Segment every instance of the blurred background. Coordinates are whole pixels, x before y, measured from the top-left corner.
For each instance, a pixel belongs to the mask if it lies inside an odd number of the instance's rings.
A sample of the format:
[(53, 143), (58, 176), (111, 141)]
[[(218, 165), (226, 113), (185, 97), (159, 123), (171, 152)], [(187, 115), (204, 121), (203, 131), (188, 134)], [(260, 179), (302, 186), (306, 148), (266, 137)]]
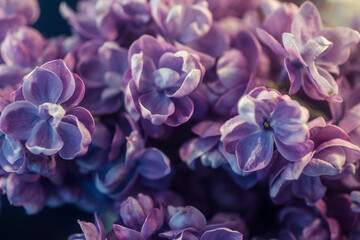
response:
[[(25, 239), (36, 240), (65, 240), (70, 234), (80, 232), (80, 228), (77, 223), (77, 219), (84, 221), (93, 221), (93, 215), (82, 212), (71, 206), (65, 206), (56, 209), (46, 208), (36, 215), (32, 216), (26, 215), (23, 208), (10, 206), (6, 197), (2, 196), (3, 204), (0, 214), (0, 240), (7, 240)], [(360, 0), (313, 0), (320, 10), (325, 25), (330, 26), (351, 26), (354, 18), (360, 11)], [(40, 18), (34, 26), (37, 29), (46, 37), (51, 37), (63, 34), (70, 35), (70, 28), (60, 15), (58, 10), (61, 0), (39, 0), (41, 11)], [(78, 0), (65, 0), (74, 10)], [(305, 1), (301, 0), (292, 1), (299, 5)]]

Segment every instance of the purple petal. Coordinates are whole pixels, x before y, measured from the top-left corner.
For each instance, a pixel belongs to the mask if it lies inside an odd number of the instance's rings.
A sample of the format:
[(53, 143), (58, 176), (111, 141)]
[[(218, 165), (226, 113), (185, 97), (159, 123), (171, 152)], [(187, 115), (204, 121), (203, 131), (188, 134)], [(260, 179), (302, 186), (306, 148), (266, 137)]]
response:
[(257, 132), (260, 129), (255, 125), (249, 124), (245, 122), (243, 118), (239, 115), (227, 121), (222, 125), (220, 129), (221, 133), (221, 140), (224, 144), (226, 151), (230, 153), (234, 153), (235, 151), (237, 142)]
[(173, 102), (164, 94), (155, 91), (151, 91), (140, 96), (139, 98), (139, 102), (141, 109), (142, 116), (147, 119), (151, 120), (152, 124), (157, 125), (159, 125), (165, 122), (168, 117), (175, 112), (175, 106)]
[(31, 66), (31, 57), (29, 51), (25, 45), (18, 39), (12, 34), (8, 33), (7, 35), (1, 44), (1, 55), (3, 60), (6, 64), (10, 66), (19, 65), (25, 67)]
[(93, 118), (89, 111), (84, 108), (80, 107), (77, 107), (67, 111), (68, 116), (69, 115), (74, 115), (85, 127), (89, 132), (92, 135), (94, 133), (95, 129), (95, 123)]
[(76, 74), (73, 74), (73, 75), (75, 82), (75, 89), (73, 95), (67, 100), (60, 105), (65, 109), (65, 110), (70, 109), (78, 105), (82, 100), (85, 94), (85, 87), (84, 83), (80, 77)]
[(302, 198), (306, 201), (307, 205), (313, 205), (318, 201), (324, 196), (326, 191), (326, 187), (321, 183), (320, 177), (311, 177), (304, 175), (302, 175), (299, 179), (298, 181), (294, 181), (292, 186), (292, 190), (294, 195), (300, 198)]
[(31, 102), (36, 105), (40, 105), (46, 102), (56, 103), (61, 95), (63, 90), (63, 86), (61, 81), (57, 75), (48, 70), (41, 68), (36, 67), (25, 79), (22, 88), (22, 92), (26, 100)]
[(144, 240), (144, 239), (140, 233), (134, 230), (124, 227), (120, 225), (114, 224), (113, 227), (115, 234), (118, 239), (125, 240)]
[(275, 38), (265, 31), (263, 29), (257, 28), (256, 31), (260, 41), (270, 48), (275, 54), (282, 56), (286, 56), (288, 55), (284, 48)]
[(10, 137), (15, 140), (25, 140), (29, 137), (32, 130), (36, 124), (40, 121), (40, 117), (38, 115), (38, 108), (32, 104), (28, 102), (24, 101), (18, 101), (10, 104), (5, 108), (1, 115), (0, 120), (0, 129), (6, 134)]
[(296, 41), (303, 45), (310, 39), (314, 38), (319, 32), (323, 27), (320, 15), (315, 5), (308, 1), (306, 2), (300, 6), (299, 10), (294, 19), (292, 24), (291, 31), (294, 35), (296, 39)]
[(202, 213), (197, 209), (196, 208), (191, 206), (187, 206), (179, 211), (174, 215), (170, 218), (169, 225), (172, 230), (177, 230), (187, 228), (195, 228), (199, 230), (202, 230), (206, 225), (206, 219)]
[(57, 128), (57, 130), (64, 142), (63, 146), (59, 153), (63, 159), (72, 159), (78, 156), (85, 154), (91, 141), (91, 136), (89, 132), (86, 128), (75, 116), (71, 115), (66, 115), (68, 116), (64, 117)]
[(62, 83), (63, 87), (61, 95), (57, 102), (62, 103), (68, 100), (74, 94), (75, 90), (76, 83), (73, 75), (67, 67), (64, 61), (62, 60), (53, 60), (41, 66), (41, 67), (50, 71), (57, 75), (60, 79)]
[(159, 209), (157, 208), (153, 208), (146, 218), (144, 223), (141, 229), (141, 234), (144, 238), (148, 238), (156, 232), (161, 228), (164, 222), (164, 216), (163, 212)]
[(300, 53), (301, 46), (298, 46), (298, 44), (295, 39), (295, 37), (293, 34), (289, 33), (283, 33), (282, 38), (283, 44), (285, 48), (285, 49), (290, 56), (298, 60), (305, 66), (307, 66), (307, 64), (304, 60), (302, 56), (302, 53)]
[(174, 127), (174, 126), (178, 126), (188, 121), (192, 115), (194, 111), (194, 105), (192, 101), (189, 97), (185, 96), (186, 97), (178, 98), (170, 98), (173, 103), (175, 107), (175, 112), (168, 117), (165, 122), (166, 125)]
[(284, 142), (275, 136), (275, 144), (280, 154), (286, 159), (290, 161), (297, 161), (313, 150), (314, 146), (314, 145), (313, 141), (307, 139), (302, 142), (289, 145), (288, 145)]
[(251, 172), (265, 168), (270, 162), (273, 152), (273, 138), (272, 133), (261, 132), (257, 132), (243, 139), (237, 143), (236, 149), (235, 153), (241, 169), (246, 172)]
[(291, 61), (289, 58), (285, 58), (284, 60), (284, 64), (290, 81), (290, 85), (289, 94), (295, 94), (300, 88), (304, 80), (304, 76), (305, 70), (304, 72), (303, 64), (296, 60)]
[(144, 151), (144, 152), (138, 161), (138, 165), (137, 170), (139, 174), (148, 179), (159, 179), (164, 177), (170, 174), (171, 169), (170, 166), (170, 162), (167, 156), (165, 155), (160, 151), (154, 148), (149, 148)]
[(328, 50), (324, 56), (320, 57), (319, 62), (327, 62), (339, 65), (343, 64), (349, 57), (350, 53), (350, 47), (356, 44), (360, 41), (360, 37), (359, 32), (349, 28), (341, 27), (337, 27), (333, 28), (326, 28), (320, 31), (319, 35), (324, 37), (331, 42), (332, 42), (334, 47)]
[(199, 138), (191, 139), (181, 146), (179, 153), (181, 160), (185, 162), (189, 166), (193, 165), (194, 160), (195, 160), (200, 157), (206, 153), (216, 145), (219, 141), (219, 137), (210, 137), (206, 138)]
[(29, 137), (26, 142), (26, 146), (29, 150), (31, 152), (38, 155), (42, 153), (42, 154), (47, 155), (52, 155), (58, 152), (64, 145), (64, 143), (61, 137), (56, 130), (52, 127), (48, 121), (41, 120), (34, 127)]
[(132, 197), (129, 197), (121, 204), (120, 213), (122, 220), (127, 227), (134, 229), (140, 229), (144, 222), (146, 217), (146, 215), (144, 211), (139, 203), (136, 199)]
[(204, 232), (200, 240), (216, 240), (221, 239), (242, 240), (243, 238), (243, 234), (237, 231), (234, 231), (230, 229), (222, 227), (223, 228), (218, 228)]

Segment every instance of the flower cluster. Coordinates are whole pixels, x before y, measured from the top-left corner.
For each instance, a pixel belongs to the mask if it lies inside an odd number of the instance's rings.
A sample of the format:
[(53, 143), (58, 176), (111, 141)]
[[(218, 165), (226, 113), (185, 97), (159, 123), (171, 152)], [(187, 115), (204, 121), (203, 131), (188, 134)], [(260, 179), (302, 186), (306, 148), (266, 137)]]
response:
[(140, 240), (151, 239), (206, 240), (229, 239), (358, 239), (360, 235), (360, 96), (359, 91), (360, 43), (359, 20), (354, 18), (354, 26), (330, 27), (323, 23), (318, 8), (308, 0), (301, 5), (275, 0), (222, 1), (210, 0), (79, 0), (74, 10), (63, 1), (58, 9), (71, 28), (73, 35), (47, 38), (31, 26), (39, 17), (40, 9), (37, 0), (0, 1), (0, 192), (6, 196), (11, 205), (23, 207), (27, 214), (36, 214), (44, 208), (70, 204), (95, 215), (95, 223), (77, 220), (83, 233), (69, 235), (70, 240)]

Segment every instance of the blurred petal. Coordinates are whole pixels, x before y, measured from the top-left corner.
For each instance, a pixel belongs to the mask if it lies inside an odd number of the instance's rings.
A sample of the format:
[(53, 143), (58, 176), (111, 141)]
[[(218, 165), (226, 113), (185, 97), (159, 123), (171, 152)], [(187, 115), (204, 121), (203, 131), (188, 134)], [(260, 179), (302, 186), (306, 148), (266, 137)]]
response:
[(171, 169), (170, 166), (170, 162), (167, 156), (165, 155), (160, 151), (154, 148), (147, 148), (141, 156), (138, 161), (138, 165), (137, 170), (139, 174), (146, 178), (151, 179), (159, 179), (164, 177), (170, 174)]

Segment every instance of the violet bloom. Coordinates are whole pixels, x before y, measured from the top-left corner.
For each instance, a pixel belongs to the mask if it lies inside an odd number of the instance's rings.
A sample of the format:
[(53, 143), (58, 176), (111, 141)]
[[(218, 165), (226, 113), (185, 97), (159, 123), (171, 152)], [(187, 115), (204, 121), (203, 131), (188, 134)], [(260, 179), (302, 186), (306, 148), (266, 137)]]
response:
[(188, 95), (192, 93), (197, 89), (201, 82), (205, 71), (203, 67), (196, 56), (184, 50), (178, 51), (173, 46), (147, 35), (146, 34), (132, 44), (129, 51), (129, 59), (131, 74), (131, 78), (128, 83), (125, 95), (125, 104), (127, 109), (135, 118), (140, 115), (144, 118), (150, 120), (152, 124), (157, 125), (165, 124), (169, 126), (177, 126), (187, 121), (192, 115), (194, 110), (194, 106), (193, 102)]
[[(170, 162), (167, 156), (159, 150), (155, 148), (145, 148), (145, 142), (137, 131), (133, 131), (127, 138), (127, 146), (125, 160), (126, 161), (114, 162), (100, 169), (95, 176), (95, 185), (99, 191), (113, 198), (123, 198), (132, 189), (139, 178), (144, 180), (143, 184), (151, 187), (160, 188), (163, 186), (159, 183), (168, 177), (171, 171)], [(151, 185), (155, 182), (155, 186)]]
[(152, 16), (164, 37), (172, 41), (178, 41), (185, 44), (189, 43), (199, 38), (204, 35), (209, 31), (212, 24), (212, 15), (208, 7), (208, 3), (204, 0), (177, 1), (175, 0), (168, 1), (164, 0), (151, 0), (150, 3)]
[(57, 55), (57, 51), (52, 42), (46, 41), (38, 31), (32, 28), (23, 26), (12, 30), (7, 33), (5, 38), (1, 44), (1, 57), (4, 63), (0, 65), (0, 75), (1, 81), (0, 86), (11, 85), (15, 85), (21, 82), (23, 77), (27, 74), (31, 72), (33, 68), (46, 62), (54, 59)]
[(15, 172), (19, 174), (23, 173), (25, 171), (26, 167), (25, 149), (21, 142), (10, 138), (4, 134), (0, 132), (1, 145), (0, 152), (0, 165), (3, 170), (7, 172)]
[(67, 159), (72, 159), (77, 156), (85, 154), (90, 143), (92, 134), (94, 130), (94, 121), (91, 115), (86, 109), (76, 106), (81, 101), (84, 94), (84, 85), (81, 79), (69, 71), (65, 64), (62, 60), (55, 60), (36, 68), (25, 78), (23, 83), (16, 93), (16, 101), (9, 104), (2, 113), (0, 120), (0, 128), (6, 135), (15, 140), (24, 141), (26, 146), (29, 151), (35, 154), (53, 155), (59, 153), (62, 158)]
[(92, 40), (81, 45), (77, 51), (78, 62), (76, 67), (77, 71), (84, 81), (86, 88), (85, 96), (81, 105), (88, 109), (91, 113), (96, 115), (113, 113), (119, 110), (122, 105), (122, 101), (123, 97), (122, 93), (123, 87), (122, 79), (125, 71), (128, 67), (127, 58), (127, 50), (118, 46), (118, 44), (114, 42), (105, 42), (98, 40)]
[(278, 91), (271, 89), (266, 89), (260, 86), (241, 98), (238, 104), (238, 111), (239, 115), (227, 121), (221, 128), (221, 139), (224, 144), (225, 150), (232, 154), (236, 154), (237, 164), (242, 171), (251, 172), (265, 168), (270, 162), (273, 152), (273, 148), (274, 142), (280, 154), (290, 161), (297, 161), (311, 151), (313, 147), (313, 143), (309, 139), (309, 132), (306, 124), (309, 117), (309, 113), (307, 109), (299, 105), (296, 101), (292, 100), (286, 95), (282, 96)]
[(254, 86), (254, 81), (255, 75), (262, 49), (259, 43), (253, 34), (242, 29), (234, 39), (235, 47), (225, 52), (218, 60), (216, 66), (216, 72), (218, 79), (214, 82), (207, 84), (209, 89), (208, 94), (213, 103), (213, 110), (220, 115), (224, 116), (235, 115), (236, 113), (236, 104), (242, 95), (250, 91)]
[(32, 24), (37, 21), (38, 18), (40, 14), (40, 10), (38, 2), (38, 0), (1, 0), (0, 3), (0, 19), (12, 17), (14, 16), (24, 18), (27, 24)]
[(360, 156), (360, 148), (350, 142), (350, 137), (340, 128), (334, 125), (326, 125), (324, 118), (318, 118), (309, 123), (310, 133), (310, 138), (314, 143), (314, 150), (296, 162), (289, 162), (278, 154), (274, 154), (275, 161), (273, 170), (274, 174), (270, 182), (270, 196), (277, 202), (284, 202), (292, 195), (304, 199), (308, 205), (312, 205), (319, 201), (324, 195), (326, 191), (326, 186), (322, 183), (321, 178), (334, 179), (339, 179), (350, 173), (354, 173), (355, 169), (355, 165)]
[(137, 240), (148, 239), (153, 235), (163, 226), (164, 220), (164, 214), (162, 209), (155, 207), (155, 203), (153, 201), (149, 196), (139, 193), (136, 199), (132, 197), (129, 197), (121, 204), (120, 215), (124, 226), (117, 224), (113, 225), (114, 232), (118, 239), (125, 240)]
[(270, 35), (266, 31), (258, 29), (258, 34), (263, 43), (267, 45), (276, 53), (285, 56), (284, 62), (291, 84), (289, 92), (291, 94), (296, 93), (302, 85), (305, 91), (311, 98), (319, 100), (326, 100), (336, 102), (341, 102), (342, 100), (338, 93), (338, 87), (333, 77), (330, 73), (339, 74), (339, 65), (343, 64), (348, 58), (350, 53), (350, 47), (360, 41), (360, 34), (356, 31), (349, 28), (342, 27), (330, 28), (323, 28), (322, 22), (319, 14), (314, 4), (307, 1), (301, 6), (292, 23), (291, 28), (291, 33), (284, 33), (282, 37), (283, 47)]

